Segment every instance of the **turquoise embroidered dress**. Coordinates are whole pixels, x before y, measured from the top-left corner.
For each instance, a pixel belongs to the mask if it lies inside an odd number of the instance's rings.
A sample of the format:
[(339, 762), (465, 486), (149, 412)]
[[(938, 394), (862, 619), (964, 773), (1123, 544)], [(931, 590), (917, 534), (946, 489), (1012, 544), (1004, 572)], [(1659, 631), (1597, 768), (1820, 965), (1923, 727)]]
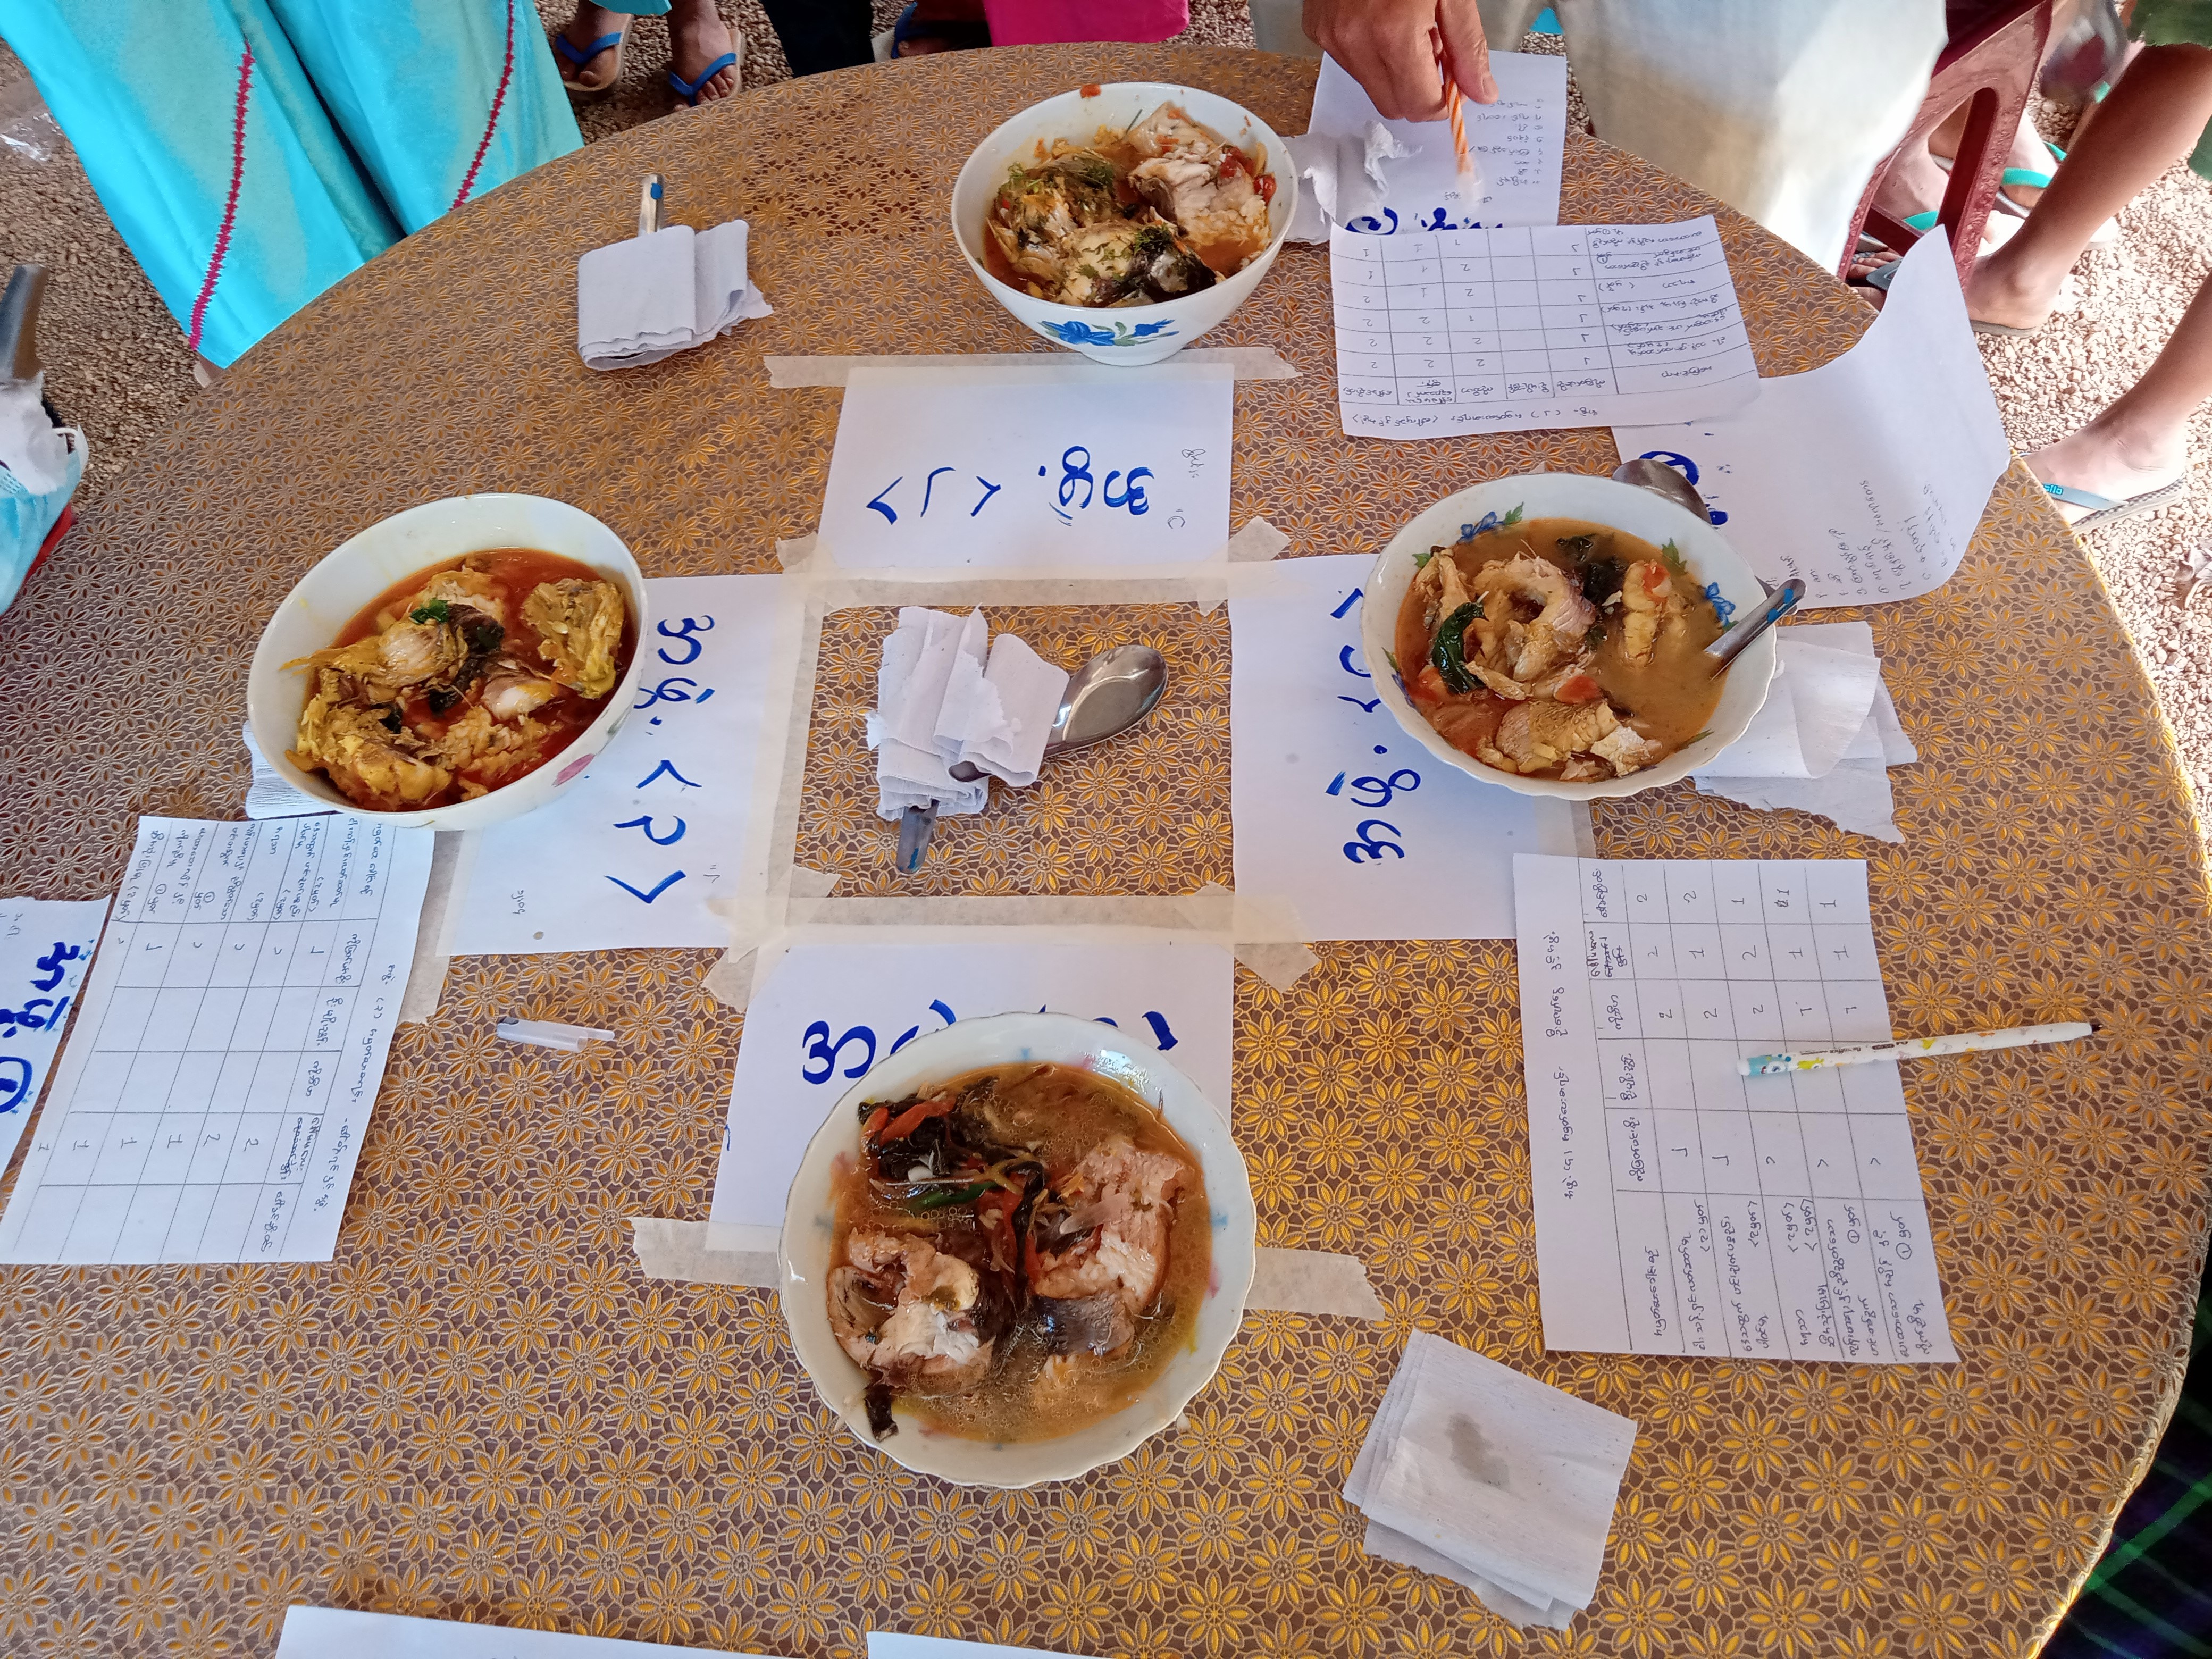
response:
[(398, 240), (458, 205), (582, 143), (530, 0), (0, 0), (0, 34), (23, 60), (118, 229), (198, 353), (225, 366), (318, 295)]

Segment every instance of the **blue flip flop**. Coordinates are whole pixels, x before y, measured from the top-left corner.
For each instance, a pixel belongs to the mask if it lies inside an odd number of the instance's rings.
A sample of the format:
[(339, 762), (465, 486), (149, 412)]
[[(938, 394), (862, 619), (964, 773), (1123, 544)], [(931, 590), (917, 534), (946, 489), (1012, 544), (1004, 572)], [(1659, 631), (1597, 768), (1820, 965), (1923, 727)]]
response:
[(723, 70), (735, 67), (739, 60), (738, 52), (725, 52), (712, 63), (693, 81), (687, 82), (671, 67), (667, 72), (668, 84), (687, 105), (696, 108), (703, 86)]
[(2070, 522), (2069, 527), (2076, 534), (2186, 501), (2190, 492), (2190, 475), (2186, 473), (2169, 484), (2119, 501), (2074, 487), (2046, 483), (2042, 485), (2045, 495), (2055, 501), (2087, 510), (2084, 516)]
[[(562, 84), (572, 95), (595, 99), (610, 94), (620, 79), (629, 23), (626, 21), (623, 28), (599, 38), (580, 48), (568, 40), (564, 33), (556, 32), (550, 37), (555, 54), (568, 66), (561, 72)], [(616, 52), (614, 71), (604, 82), (592, 83), (575, 79), (587, 64), (611, 47)]]

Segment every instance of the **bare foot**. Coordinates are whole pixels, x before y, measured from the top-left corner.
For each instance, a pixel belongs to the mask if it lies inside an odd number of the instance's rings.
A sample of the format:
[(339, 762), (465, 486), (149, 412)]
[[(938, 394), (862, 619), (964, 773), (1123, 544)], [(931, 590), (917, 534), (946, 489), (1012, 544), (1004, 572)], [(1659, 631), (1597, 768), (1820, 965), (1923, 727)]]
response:
[[(2032, 472), (2043, 483), (2067, 485), (2118, 502), (2160, 489), (2183, 476), (2188, 469), (2185, 440), (2182, 433), (2148, 434), (2104, 424), (2100, 417), (2058, 442), (2031, 453), (2025, 458)], [(2053, 499), (2054, 504), (2070, 524), (2094, 510)]]
[[(669, 17), (672, 69), (675, 75), (689, 84), (712, 63), (738, 48), (736, 39), (711, 0), (674, 0)], [(732, 96), (739, 89), (739, 65), (728, 65), (718, 71), (697, 89), (697, 101), (702, 104)]]
[[(563, 39), (580, 52), (589, 48), (595, 40), (622, 33), (629, 20), (626, 15), (582, 0), (561, 33)], [(558, 58), (565, 78), (584, 90), (599, 91), (611, 83), (616, 75), (617, 47), (610, 46), (588, 58), (583, 64), (572, 65), (565, 56)]]
[(2058, 299), (2059, 283), (2048, 282), (2036, 275), (2022, 271), (2010, 248), (2002, 248), (1977, 260), (1970, 271), (1965, 289), (1966, 303), (1971, 319), (2030, 331), (2040, 328), (2051, 317)]
[(1924, 146), (1918, 146), (1899, 158), (1885, 177), (1873, 205), (1901, 222), (1940, 206), (1948, 181)]

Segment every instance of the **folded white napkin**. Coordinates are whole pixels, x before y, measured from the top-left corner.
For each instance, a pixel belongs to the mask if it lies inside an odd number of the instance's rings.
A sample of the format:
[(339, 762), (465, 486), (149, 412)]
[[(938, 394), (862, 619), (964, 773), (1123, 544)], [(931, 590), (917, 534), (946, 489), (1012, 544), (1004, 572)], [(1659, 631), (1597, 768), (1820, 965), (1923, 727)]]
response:
[(1894, 842), (1904, 840), (1893, 821), (1893, 798), (1887, 768), (1917, 760), (1917, 751), (1904, 732), (1881, 678), (1869, 624), (1856, 622), (1791, 625), (1778, 630), (1779, 671), (1765, 704), (1745, 733), (1692, 777), (1698, 789), (1761, 810), (1790, 807), (1822, 816), (1847, 830)]
[[(878, 752), (878, 815), (895, 820), (909, 807), (937, 802), (939, 817), (981, 812), (988, 804), (990, 776), (1018, 787), (1034, 783), (1068, 679), (1066, 672), (1044, 661), (1014, 635), (1000, 635), (986, 656), (988, 622), (980, 608), (963, 618), (921, 607), (905, 607), (883, 648), (877, 709), (868, 718), (867, 741)], [(988, 775), (971, 782), (955, 781), (947, 769), (964, 760)]]
[(1378, 216), (1387, 201), (1388, 182), (1382, 166), (1384, 161), (1407, 158), (1413, 153), (1394, 137), (1381, 121), (1371, 122), (1364, 137), (1313, 132), (1284, 137), (1295, 171), (1308, 185), (1301, 190), (1297, 212), (1285, 234), (1287, 240), (1327, 242), (1332, 225), (1346, 225), (1358, 217)]
[(587, 366), (603, 371), (648, 364), (705, 342), (744, 319), (769, 316), (773, 310), (747, 278), (747, 223), (739, 219), (699, 232), (680, 225), (585, 252), (578, 262), (578, 349)]
[(1429, 1333), (1413, 1334), (1345, 1488), (1345, 1497), (1369, 1516), (1368, 1553), (1454, 1579), (1509, 1622), (1563, 1628), (1593, 1597), (1620, 1484), (1634, 1443), (1636, 1424)]

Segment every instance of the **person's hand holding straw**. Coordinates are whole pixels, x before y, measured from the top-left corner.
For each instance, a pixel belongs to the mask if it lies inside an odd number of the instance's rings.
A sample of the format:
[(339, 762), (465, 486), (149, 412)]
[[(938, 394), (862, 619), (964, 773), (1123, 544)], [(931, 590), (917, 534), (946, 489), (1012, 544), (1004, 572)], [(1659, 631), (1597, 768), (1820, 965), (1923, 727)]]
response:
[[(1487, 105), (1498, 97), (1476, 0), (1304, 0), (1304, 30), (1361, 85), (1383, 118), (1425, 122), (1449, 118), (1459, 95)], [(1455, 143), (1462, 137), (1455, 123)]]

